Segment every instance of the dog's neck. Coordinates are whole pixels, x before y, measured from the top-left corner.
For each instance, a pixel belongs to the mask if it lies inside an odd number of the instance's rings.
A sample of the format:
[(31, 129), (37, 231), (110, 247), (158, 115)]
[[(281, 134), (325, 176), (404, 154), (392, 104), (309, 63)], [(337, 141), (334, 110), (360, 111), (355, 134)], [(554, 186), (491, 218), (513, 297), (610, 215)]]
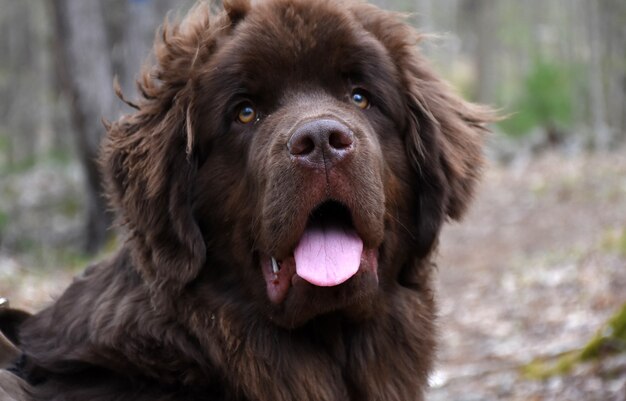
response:
[[(263, 401), (278, 400), (359, 400), (368, 401), (379, 400), (392, 401), (421, 400), (421, 394), (427, 385), (416, 378), (427, 377), (431, 364), (428, 351), (434, 346), (432, 320), (433, 316), (419, 316), (416, 311), (426, 310), (421, 302), (432, 302), (432, 297), (424, 298), (407, 289), (401, 287), (394, 290), (394, 296), (383, 309), (394, 309), (394, 313), (382, 312), (380, 316), (359, 324), (342, 322), (340, 317), (332, 318), (311, 323), (317, 326), (315, 330), (278, 331), (269, 324), (246, 324), (246, 320), (218, 322), (214, 327), (221, 344), (214, 346), (214, 351), (221, 352), (219, 366), (230, 369), (225, 375), (231, 383), (238, 383), (242, 392), (250, 399)], [(432, 303), (427, 310), (433, 310)]]

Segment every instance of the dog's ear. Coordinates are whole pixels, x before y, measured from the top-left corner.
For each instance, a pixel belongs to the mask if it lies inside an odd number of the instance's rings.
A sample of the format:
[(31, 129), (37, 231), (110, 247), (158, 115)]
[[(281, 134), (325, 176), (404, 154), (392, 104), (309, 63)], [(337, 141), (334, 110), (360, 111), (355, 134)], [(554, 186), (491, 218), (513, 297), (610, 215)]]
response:
[(404, 83), (408, 118), (405, 141), (409, 158), (418, 175), (418, 184), (416, 188), (419, 205), (417, 209), (419, 247), (422, 252), (429, 252), (435, 242), (442, 222), (447, 218), (458, 220), (464, 215), (471, 201), (484, 164), (483, 143), (487, 130), (485, 125), (494, 118), (488, 109), (467, 102), (456, 95), (431, 69), (414, 49), (408, 56), (407, 63), (401, 66)]
[(251, 5), (249, 0), (225, 0), (223, 4), (226, 12), (232, 24), (235, 25), (244, 18), (250, 9)]
[(165, 22), (154, 48), (156, 64), (142, 72), (138, 85), (142, 98), (138, 104), (127, 102), (138, 110), (107, 126), (108, 134), (104, 141), (101, 162), (105, 175), (111, 204), (117, 211), (120, 223), (127, 227), (133, 261), (146, 281), (160, 288), (179, 289), (196, 277), (205, 260), (205, 247), (204, 240), (193, 216), (192, 193), (196, 169), (196, 153), (194, 149), (194, 125), (191, 118), (193, 107), (193, 82), (195, 72), (209, 60), (216, 47), (219, 35), (226, 35), (247, 10), (245, 1), (230, 1), (236, 4), (215, 16), (204, 2), (193, 8), (181, 22)]
[(418, 181), (415, 185), (417, 198), (419, 203), (416, 209), (419, 233), (417, 246), (422, 253), (430, 251), (445, 218), (461, 219), (469, 204), (484, 163), (482, 150), (484, 137), (487, 131), (486, 124), (494, 120), (494, 115), (489, 109), (468, 103), (455, 94), (435, 73), (418, 51), (417, 44), (422, 37), (405, 22), (402, 15), (384, 11), (372, 6), (358, 3), (354, 5), (352, 10), (358, 21), (383, 44), (397, 69), (406, 106), (405, 139), (407, 154), (415, 170)]
[(436, 75), (424, 59), (413, 49), (400, 64), (400, 72), (403, 76), (408, 117), (406, 144), (410, 160), (420, 175), (429, 174), (425, 171), (429, 165), (438, 167), (443, 174), (439, 179), (445, 187), (444, 212), (447, 217), (458, 220), (464, 215), (473, 196), (475, 188), (484, 166), (483, 147), (484, 138), (487, 131), (486, 124), (494, 120), (494, 114), (487, 108), (466, 102), (453, 92), (451, 88)]

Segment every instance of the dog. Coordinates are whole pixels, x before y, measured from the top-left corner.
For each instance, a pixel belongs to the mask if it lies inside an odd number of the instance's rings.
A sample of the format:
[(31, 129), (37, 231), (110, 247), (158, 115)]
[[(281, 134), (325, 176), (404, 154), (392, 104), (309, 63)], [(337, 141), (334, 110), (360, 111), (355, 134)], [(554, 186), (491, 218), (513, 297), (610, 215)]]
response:
[(108, 125), (101, 161), (110, 200), (127, 235), (120, 250), (106, 261), (91, 266), (49, 307), (19, 323), (16, 340), (21, 356), (10, 371), (27, 391), (28, 399), (43, 400), (403, 401), (424, 399), (436, 345), (433, 257), (443, 223), (461, 218), (468, 207), (483, 166), (482, 143), (493, 115), (488, 109), (463, 101), (440, 79), (416, 48), (420, 36), (400, 16), (358, 1), (304, 0), (229, 0), (216, 13), (201, 2), (181, 22), (166, 22), (154, 49), (156, 62), (138, 81), (141, 97), (135, 111)]

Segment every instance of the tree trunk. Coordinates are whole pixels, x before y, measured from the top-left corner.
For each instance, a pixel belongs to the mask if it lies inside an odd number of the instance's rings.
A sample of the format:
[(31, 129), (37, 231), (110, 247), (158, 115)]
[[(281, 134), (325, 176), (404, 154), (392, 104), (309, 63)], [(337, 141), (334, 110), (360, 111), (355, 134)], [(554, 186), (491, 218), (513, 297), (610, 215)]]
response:
[(593, 2), (587, 3), (587, 23), (588, 27), (590, 57), (589, 68), (590, 102), (591, 120), (593, 132), (592, 140), (595, 148), (602, 150), (608, 150), (610, 145), (611, 133), (607, 123), (607, 111), (602, 69), (603, 46), (600, 34), (600, 24), (598, 12), (598, 6)]
[(115, 99), (112, 84), (112, 69), (107, 44), (105, 28), (99, 1), (93, 0), (54, 0), (52, 4), (54, 13), (56, 38), (55, 45), (58, 76), (70, 106), (71, 119), (76, 137), (77, 150), (85, 172), (86, 182), (86, 229), (84, 247), (85, 251), (92, 253), (96, 251), (104, 244), (111, 221), (111, 215), (107, 212), (106, 201), (102, 192), (102, 180), (97, 163), (99, 145), (104, 133), (101, 118), (112, 118)]
[(463, 44), (469, 48), (468, 53), (472, 55), (476, 74), (476, 84), (472, 98), (482, 103), (489, 103), (494, 102), (496, 96), (497, 68), (497, 62), (496, 58), (498, 43), (497, 26), (497, 11), (498, 3), (486, 0), (464, 0), (461, 4), (461, 13), (458, 18), (463, 19), (462, 24), (464, 32), (472, 39)]
[(617, 139), (623, 140), (626, 136), (626, 63), (623, 62), (626, 58), (626, 3), (622, 0), (605, 0), (598, 3), (602, 32), (602, 42), (605, 48), (604, 63), (607, 107), (607, 122)]
[(132, 100), (138, 96), (138, 92), (136, 86), (136, 82), (142, 67), (147, 59), (150, 52), (156, 29), (162, 21), (162, 15), (158, 16), (155, 7), (154, 1), (146, 0), (127, 0), (126, 4), (127, 16), (127, 22), (125, 25), (123, 52), (124, 73), (121, 78), (121, 85), (125, 97)]

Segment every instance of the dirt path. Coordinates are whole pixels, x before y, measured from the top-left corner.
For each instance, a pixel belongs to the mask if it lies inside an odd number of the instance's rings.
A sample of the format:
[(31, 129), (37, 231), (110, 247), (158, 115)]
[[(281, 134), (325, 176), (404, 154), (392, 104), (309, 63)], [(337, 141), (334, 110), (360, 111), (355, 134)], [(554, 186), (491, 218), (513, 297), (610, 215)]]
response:
[(434, 376), (430, 400), (561, 400), (578, 400), (593, 401), (626, 400), (626, 359), (618, 356), (599, 365), (582, 366), (566, 377), (556, 377), (543, 381), (523, 380), (518, 368), (536, 357), (554, 355), (583, 346), (603, 323), (626, 299), (626, 250), (620, 241), (626, 234), (626, 153), (572, 158), (548, 155), (526, 166), (490, 169), (474, 206), (464, 223), (450, 226), (444, 231), (439, 259), (440, 328), (442, 335), (439, 370)]

